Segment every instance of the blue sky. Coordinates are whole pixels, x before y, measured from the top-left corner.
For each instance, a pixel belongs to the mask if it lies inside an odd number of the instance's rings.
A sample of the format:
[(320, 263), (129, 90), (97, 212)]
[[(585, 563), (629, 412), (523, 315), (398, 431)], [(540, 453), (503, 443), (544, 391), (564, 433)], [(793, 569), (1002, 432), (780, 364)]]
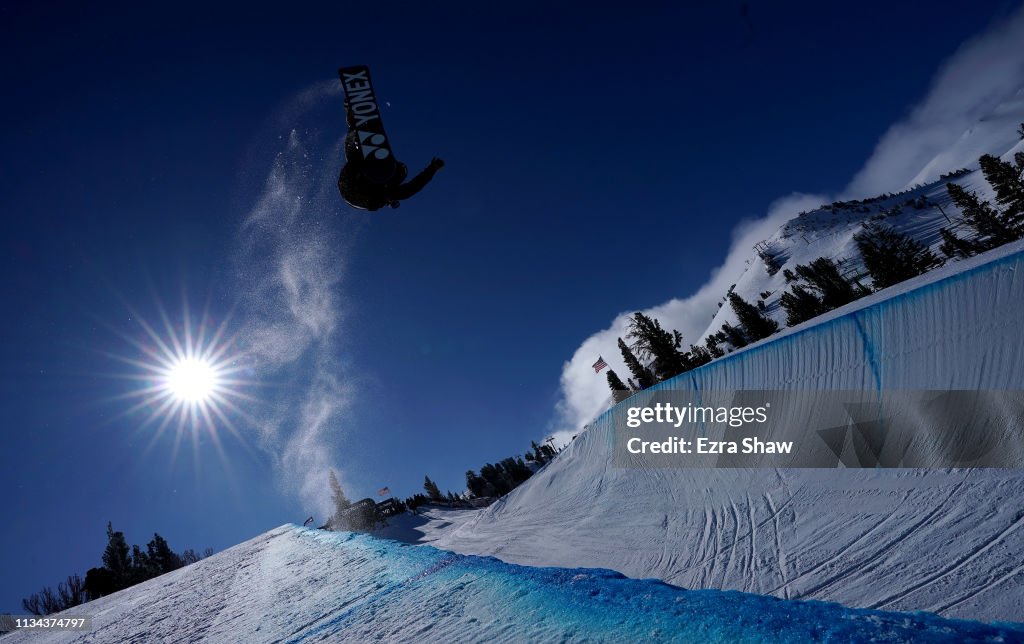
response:
[[(771, 202), (794, 191), (836, 194), (859, 171), (886, 130), (921, 100), (939, 66), (961, 43), (1006, 17), (1014, 3), (932, 4), (925, 10), (896, 3), (747, 3), (754, 39), (737, 3), (656, 3), (627, 15), (582, 4), (555, 9), (529, 1), (512, 6), (438, 7), (418, 3), (309, 7), (102, 10), (53, 4), (0, 8), (3, 131), (0, 191), (4, 223), (0, 380), (4, 409), (0, 485), (7, 493), (8, 523), (0, 539), (0, 611), (20, 612), (19, 598), (98, 564), (107, 520), (142, 545), (157, 531), (175, 548), (224, 548), (285, 522), (323, 513), (309, 487), (323, 480), (319, 467), (336, 466), (351, 497), (361, 498), (386, 485), (402, 497), (417, 491), (427, 473), (445, 489), (462, 490), (465, 470), (517, 453), (553, 430), (563, 367), (584, 340), (618, 314), (695, 292), (726, 255), (737, 223), (763, 215)], [(185, 303), (235, 339), (244, 414), (230, 414), (241, 440), (220, 428), (221, 454), (208, 429), (198, 428), (174, 456), (174, 431), (155, 436), (145, 409), (125, 415), (139, 370), (125, 361), (146, 359), (133, 341), (148, 342), (140, 320), (160, 325), (160, 305), (180, 334)], [(429, 188), (396, 211), (348, 211), (332, 192), (344, 122), (335, 75), (337, 65), (369, 63), (396, 153), (416, 172), (435, 155), (448, 161)], [(295, 259), (306, 290), (282, 300), (280, 259)], [(284, 328), (298, 355), (275, 357), (264, 332)], [(323, 315), (319, 327), (287, 304), (312, 302)], [(302, 197), (305, 205), (282, 212), (275, 196)]]

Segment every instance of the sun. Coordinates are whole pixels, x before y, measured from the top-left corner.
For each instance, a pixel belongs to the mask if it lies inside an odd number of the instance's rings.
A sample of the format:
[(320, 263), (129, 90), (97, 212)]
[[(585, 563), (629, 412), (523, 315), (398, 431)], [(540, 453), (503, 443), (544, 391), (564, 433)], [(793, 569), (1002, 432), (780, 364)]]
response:
[(167, 389), (176, 400), (188, 404), (201, 404), (210, 400), (218, 390), (221, 385), (221, 378), (216, 365), (209, 361), (196, 356), (190, 356), (175, 361), (168, 369), (164, 384)]
[(229, 334), (230, 315), (218, 323), (206, 312), (194, 319), (185, 304), (178, 322), (174, 323), (158, 300), (159, 319), (154, 325), (130, 308), (131, 317), (141, 328), (142, 334), (120, 333), (134, 348), (133, 355), (106, 354), (132, 368), (130, 372), (119, 376), (138, 385), (112, 397), (113, 401), (132, 401), (130, 405), (108, 420), (112, 422), (131, 417), (136, 432), (152, 435), (146, 451), (153, 448), (165, 432), (173, 432), (172, 463), (184, 438), (191, 438), (194, 452), (207, 438), (224, 458), (221, 435), (224, 430), (235, 437), (245, 449), (250, 449), (236, 421), (241, 420), (243, 428), (257, 423), (250, 412), (260, 402), (248, 393), (256, 384), (249, 376), (254, 373), (251, 358), (242, 348), (238, 338)]

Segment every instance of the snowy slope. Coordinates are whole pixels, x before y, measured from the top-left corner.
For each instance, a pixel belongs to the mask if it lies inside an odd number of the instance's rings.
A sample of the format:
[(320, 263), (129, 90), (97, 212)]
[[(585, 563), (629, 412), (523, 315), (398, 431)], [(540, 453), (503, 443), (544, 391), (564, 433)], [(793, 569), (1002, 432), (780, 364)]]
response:
[[(612, 467), (612, 413), (593, 422), (557, 459), (501, 501), (469, 518), (462, 516), (446, 529), (422, 528), (436, 546), (466, 553), (495, 555), (508, 562), (535, 565), (606, 567), (633, 577), (656, 577), (687, 588), (731, 589), (791, 598), (822, 599), (859, 607), (934, 611), (946, 616), (1024, 621), (1024, 470), (625, 469)], [(658, 386), (679, 389), (1024, 389), (1024, 352), (1018, 331), (1024, 315), (1024, 243), (1017, 243), (884, 291)]]
[(632, 580), (604, 570), (522, 568), (488, 558), (458, 556), (428, 547), (415, 548), (367, 536), (283, 526), (210, 558), (63, 614), (93, 616), (93, 630), (88, 633), (43, 634), (21, 632), (3, 637), (2, 642), (165, 642), (448, 641), (620, 641), (749, 642), (862, 641), (881, 639), (891, 642), (1024, 641), (1024, 624), (995, 626), (942, 619), (926, 614), (910, 615), (848, 609), (834, 604), (782, 601), (761, 596), (713, 591), (689, 592), (650, 580)]
[[(959, 211), (947, 196), (946, 183), (954, 182), (986, 199), (992, 199), (993, 193), (978, 167), (977, 158), (989, 151), (1011, 161), (1015, 152), (1024, 151), (1024, 141), (1006, 142), (1006, 135), (1013, 132), (1015, 126), (1001, 122), (1021, 118), (1024, 113), (1024, 96), (1022, 106), (995, 126), (989, 123), (978, 124), (979, 131), (966, 139), (984, 147), (975, 156), (972, 148), (971, 171), (966, 174), (914, 187), (893, 196), (832, 204), (804, 213), (788, 222), (765, 241), (766, 252), (776, 258), (781, 267), (775, 275), (768, 275), (763, 261), (752, 248), (745, 271), (736, 276), (735, 292), (749, 302), (755, 303), (765, 291), (771, 294), (764, 299), (768, 315), (785, 328), (786, 313), (779, 305), (779, 299), (787, 287), (782, 269), (793, 269), (798, 264), (807, 264), (821, 256), (845, 263), (842, 269), (854, 272), (862, 266), (853, 237), (866, 222), (880, 223), (912, 237), (932, 250), (938, 257), (944, 257), (938, 248), (942, 242), (939, 231), (957, 220)], [(737, 324), (736, 316), (726, 302), (712, 318), (706, 330), (695, 344), (702, 345), (707, 335), (717, 332), (724, 323)], [(957, 170), (962, 166), (944, 166), (945, 171)], [(864, 278), (861, 283), (870, 285), (870, 278)], [(1002, 138), (997, 142), (992, 139), (998, 134)], [(959, 235), (966, 236), (967, 231), (959, 231)]]
[(1007, 147), (1007, 142), (1014, 140), (1009, 137), (1015, 132), (1024, 118), (1024, 88), (1013, 96), (999, 103), (989, 112), (979, 117), (977, 121), (959, 135), (956, 141), (927, 162), (916, 177), (910, 181), (907, 187), (931, 181), (952, 169), (968, 166), (975, 166), (979, 157), (984, 154), (1003, 154)]

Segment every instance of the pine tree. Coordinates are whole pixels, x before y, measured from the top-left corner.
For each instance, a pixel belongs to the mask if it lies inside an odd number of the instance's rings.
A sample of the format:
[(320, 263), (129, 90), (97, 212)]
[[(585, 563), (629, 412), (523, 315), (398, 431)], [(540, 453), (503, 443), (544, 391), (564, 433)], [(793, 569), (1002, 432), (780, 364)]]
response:
[(778, 331), (778, 324), (773, 320), (769, 318), (755, 306), (746, 301), (733, 291), (728, 294), (728, 299), (733, 310), (736, 314), (740, 325), (743, 329), (744, 335), (752, 341), (756, 341), (767, 337)]
[(428, 476), (425, 476), (424, 485), (424, 490), (429, 498), (434, 501), (443, 501), (443, 496), (438, 487)]
[(334, 505), (334, 514), (328, 522), (328, 524), (333, 530), (341, 527), (346, 510), (351, 506), (351, 502), (347, 498), (342, 489), (333, 469), (329, 471), (329, 482), (332, 492), (332, 501)]
[(415, 512), (417, 508), (429, 501), (428, 497), (420, 493), (417, 493), (410, 497), (408, 497), (403, 501), (404, 506), (410, 510)]
[(344, 493), (334, 471), (330, 469), (329, 476), (329, 481), (332, 492), (332, 500), (337, 508), (343, 509), (349, 507), (351, 503)]
[(137, 545), (133, 545), (131, 558), (132, 560), (132, 566), (129, 585), (134, 585), (155, 577), (159, 574), (155, 566), (146, 553)]
[(104, 566), (91, 568), (87, 572), (84, 585), (85, 594), (90, 601), (110, 594), (118, 590), (115, 578), (112, 572)]
[(649, 360), (653, 358), (652, 369), (657, 380), (664, 381), (686, 370), (684, 354), (679, 350), (682, 342), (682, 335), (676, 330), (670, 332), (662, 328), (658, 321), (637, 311), (631, 318), (627, 338), (634, 341), (630, 348), (640, 360)]
[(621, 338), (618, 338), (618, 345), (625, 363), (630, 370), (635, 381), (635, 388), (642, 389), (647, 389), (655, 384), (656, 380), (652, 372), (640, 362)]
[(543, 465), (548, 461), (547, 455), (543, 452), (541, 448), (535, 441), (531, 440), (531, 445), (533, 460), (537, 463)]
[(534, 441), (531, 441), (531, 446), (533, 450), (534, 460), (540, 464), (544, 464), (548, 462), (556, 455), (556, 450), (546, 443), (539, 445)]
[(621, 380), (613, 370), (609, 368), (606, 378), (613, 395), (613, 400), (616, 404), (623, 401), (630, 396), (632, 392), (629, 389)]
[(184, 563), (181, 557), (170, 548), (166, 540), (155, 532), (153, 539), (147, 545), (147, 555), (150, 562), (152, 563), (158, 574), (164, 574), (182, 567)]
[(942, 261), (927, 248), (912, 238), (885, 226), (867, 224), (853, 237), (861, 254), (866, 268), (871, 276), (875, 289), (883, 289), (921, 274), (941, 265)]
[(105, 568), (110, 571), (115, 590), (120, 590), (127, 587), (132, 575), (132, 562), (130, 556), (130, 550), (123, 533), (112, 529), (112, 523), (108, 522), (107, 533), (108, 543), (102, 556), (102, 560)]
[(710, 362), (713, 360), (712, 354), (708, 350), (701, 346), (691, 345), (689, 350), (686, 355), (688, 370), (693, 369)]
[(866, 290), (855, 286), (843, 277), (839, 272), (838, 267), (833, 260), (825, 257), (819, 257), (807, 265), (797, 265), (795, 268), (797, 275), (805, 280), (809, 286), (815, 289), (826, 310), (830, 310), (844, 305), (868, 294)]
[(517, 487), (528, 479), (533, 473), (521, 458), (515, 457), (509, 457), (500, 461), (499, 465), (507, 475), (510, 485), (510, 490)]
[(729, 342), (736, 349), (746, 346), (750, 341), (745, 334), (743, 330), (728, 323), (723, 323), (719, 333), (722, 340)]
[(494, 464), (488, 463), (480, 469), (480, 475), (487, 483), (492, 496), (502, 496), (510, 490), (510, 483), (502, 470)]
[(971, 240), (960, 238), (946, 228), (942, 228), (939, 233), (944, 241), (940, 246), (940, 251), (949, 258), (965, 258), (974, 256), (983, 250), (982, 246)]
[(1000, 218), (1005, 225), (1018, 234), (1018, 238), (1023, 234), (1024, 222), (1024, 154), (1018, 153), (1015, 158), (1016, 166), (991, 155), (983, 155), (979, 160), (982, 171), (987, 181), (996, 193), (996, 201), (1002, 209)]
[(758, 254), (764, 264), (766, 272), (769, 276), (773, 276), (781, 269), (781, 265), (776, 257), (773, 255), (763, 251), (759, 251)]
[(721, 335), (717, 333), (708, 335), (705, 340), (705, 344), (708, 352), (713, 359), (719, 358), (724, 355), (724, 351), (719, 346), (719, 344), (722, 340)]
[(975, 193), (967, 191), (957, 184), (953, 183), (947, 183), (947, 190), (953, 202), (960, 208), (964, 220), (980, 235), (976, 243), (985, 251), (1016, 240), (1019, 236), (1014, 230), (1007, 226), (993, 206), (987, 201), (982, 201)]
[(826, 310), (820, 299), (800, 284), (794, 284), (790, 291), (784, 292), (780, 298), (780, 304), (787, 314), (786, 326), (794, 326), (819, 315)]
[(476, 472), (472, 470), (468, 470), (466, 473), (466, 480), (467, 488), (474, 497), (482, 497), (493, 496), (489, 492), (487, 482), (481, 477), (476, 474)]

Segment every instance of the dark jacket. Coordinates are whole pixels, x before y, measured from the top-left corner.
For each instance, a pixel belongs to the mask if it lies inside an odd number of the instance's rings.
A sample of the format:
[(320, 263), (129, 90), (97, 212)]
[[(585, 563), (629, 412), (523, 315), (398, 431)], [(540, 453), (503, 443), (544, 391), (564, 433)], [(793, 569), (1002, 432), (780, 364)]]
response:
[(375, 211), (387, 206), (398, 207), (400, 201), (411, 197), (423, 189), (430, 181), (444, 163), (435, 158), (427, 167), (408, 182), (404, 182), (409, 173), (405, 164), (398, 162), (391, 179), (384, 183), (372, 180), (363, 173), (363, 161), (354, 137), (350, 136), (345, 141), (346, 163), (342, 169), (338, 181), (338, 187), (343, 199), (353, 207), (371, 211)]

